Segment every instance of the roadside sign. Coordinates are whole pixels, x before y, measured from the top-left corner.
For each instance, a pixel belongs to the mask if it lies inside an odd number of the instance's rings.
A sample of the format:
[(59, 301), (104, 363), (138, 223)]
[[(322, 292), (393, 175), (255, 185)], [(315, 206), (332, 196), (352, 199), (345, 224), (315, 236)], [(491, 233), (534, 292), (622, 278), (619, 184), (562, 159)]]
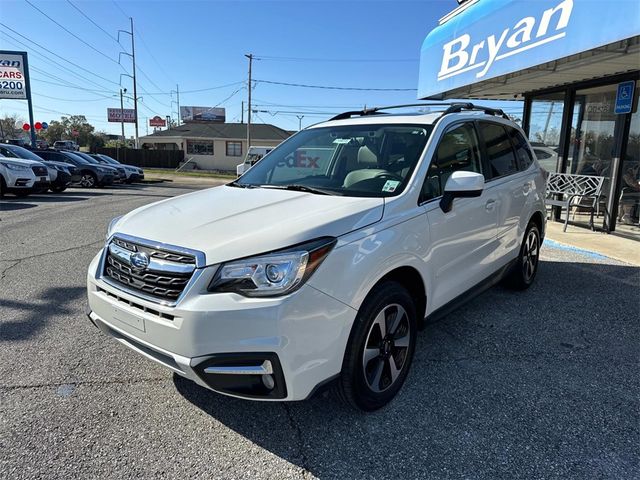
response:
[(119, 122), (130, 123), (135, 123), (135, 110), (133, 109), (107, 108), (107, 112), (108, 122), (114, 122), (121, 123)]
[(165, 127), (166, 125), (166, 120), (159, 116), (153, 116), (155, 117), (149, 119), (149, 125), (153, 127)]
[(617, 91), (614, 114), (626, 114), (631, 113), (634, 96), (635, 81), (626, 81), (618, 84)]
[(25, 63), (24, 56), (18, 52), (12, 53), (8, 53), (0, 52), (0, 98), (19, 99), (27, 99), (27, 91), (25, 77)]
[(29, 131), (31, 127), (32, 126), (28, 123), (24, 123), (22, 127), (23, 130), (25, 131)]

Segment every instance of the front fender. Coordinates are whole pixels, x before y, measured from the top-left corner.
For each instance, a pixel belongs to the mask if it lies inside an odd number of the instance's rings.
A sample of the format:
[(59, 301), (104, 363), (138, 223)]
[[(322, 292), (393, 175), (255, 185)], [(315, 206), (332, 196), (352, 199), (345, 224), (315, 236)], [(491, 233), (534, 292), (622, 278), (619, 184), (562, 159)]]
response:
[(355, 309), (359, 309), (367, 295), (378, 281), (390, 272), (401, 267), (411, 267), (418, 271), (426, 288), (426, 294), (429, 299), (429, 287), (432, 283), (425, 267), (425, 259), (428, 255), (429, 236), (428, 223), (424, 215), (419, 215), (402, 223), (376, 231), (367, 236), (341, 245), (333, 251), (310, 279), (309, 284), (315, 288)]

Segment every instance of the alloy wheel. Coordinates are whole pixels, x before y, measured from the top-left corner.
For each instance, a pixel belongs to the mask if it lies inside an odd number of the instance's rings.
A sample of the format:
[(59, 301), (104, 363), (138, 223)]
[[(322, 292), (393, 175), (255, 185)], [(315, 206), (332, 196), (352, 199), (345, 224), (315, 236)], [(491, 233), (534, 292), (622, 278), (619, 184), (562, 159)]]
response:
[(523, 276), (525, 281), (528, 282), (532, 279), (535, 274), (538, 262), (539, 252), (539, 242), (537, 232), (534, 230), (530, 230), (524, 245), (522, 257), (522, 262)]
[(407, 362), (407, 355), (411, 338), (413, 334), (406, 310), (400, 304), (391, 304), (386, 306), (379, 312), (370, 328), (365, 345), (362, 362), (366, 384), (372, 391), (377, 393), (385, 391), (396, 382)]
[(95, 183), (95, 180), (93, 176), (89, 174), (83, 174), (80, 182), (83, 187), (93, 187)]

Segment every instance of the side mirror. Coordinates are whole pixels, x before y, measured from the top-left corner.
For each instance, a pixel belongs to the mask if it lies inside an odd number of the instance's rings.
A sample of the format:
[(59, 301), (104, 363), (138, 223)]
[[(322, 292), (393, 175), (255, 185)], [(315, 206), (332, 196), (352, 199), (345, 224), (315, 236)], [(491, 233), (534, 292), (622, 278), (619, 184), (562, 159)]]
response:
[(482, 194), (485, 180), (483, 175), (479, 173), (467, 171), (454, 171), (446, 182), (444, 194), (440, 202), (440, 207), (444, 213), (450, 212), (455, 198), (461, 198), (478, 197)]

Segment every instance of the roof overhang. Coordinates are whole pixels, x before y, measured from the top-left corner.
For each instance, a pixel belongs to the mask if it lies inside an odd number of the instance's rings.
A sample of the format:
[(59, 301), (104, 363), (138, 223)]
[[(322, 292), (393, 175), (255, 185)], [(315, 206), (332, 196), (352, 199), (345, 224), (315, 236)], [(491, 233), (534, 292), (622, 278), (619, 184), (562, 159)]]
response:
[(440, 25), (427, 36), (422, 46), (418, 97), (432, 99), (455, 98), (476, 98), (511, 99), (524, 93), (621, 73), (640, 70), (640, 2), (624, 0), (493, 0), (472, 0), (466, 8), (455, 10), (441, 20)]

